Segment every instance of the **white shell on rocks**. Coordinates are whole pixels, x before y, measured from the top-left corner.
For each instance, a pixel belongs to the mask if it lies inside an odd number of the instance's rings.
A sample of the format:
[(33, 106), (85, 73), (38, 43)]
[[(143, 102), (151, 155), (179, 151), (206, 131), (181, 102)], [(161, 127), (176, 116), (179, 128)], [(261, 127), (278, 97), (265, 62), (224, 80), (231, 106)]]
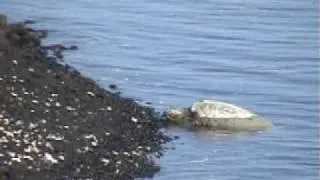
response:
[(230, 118), (240, 118), (238, 119), (245, 118), (250, 118), (254, 116), (256, 116), (256, 114), (238, 106), (224, 102), (213, 100), (201, 100), (203, 101), (198, 101), (192, 104), (191, 110), (193, 113), (197, 113), (197, 116), (201, 118), (215, 118), (219, 119)]

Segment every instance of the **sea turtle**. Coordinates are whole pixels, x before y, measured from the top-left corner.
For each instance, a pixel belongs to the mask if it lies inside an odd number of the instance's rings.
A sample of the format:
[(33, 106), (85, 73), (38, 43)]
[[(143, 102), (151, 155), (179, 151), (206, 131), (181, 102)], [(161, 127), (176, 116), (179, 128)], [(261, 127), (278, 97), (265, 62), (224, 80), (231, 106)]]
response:
[(167, 115), (167, 119), (172, 123), (182, 125), (186, 125), (187, 124), (194, 128), (202, 128), (200, 127), (209, 128), (215, 130), (240, 131), (260, 131), (268, 129), (272, 127), (272, 123), (268, 121), (256, 114), (248, 110), (229, 103), (216, 100), (201, 100), (193, 103), (191, 107), (185, 108), (176, 108), (172, 107), (168, 109)]

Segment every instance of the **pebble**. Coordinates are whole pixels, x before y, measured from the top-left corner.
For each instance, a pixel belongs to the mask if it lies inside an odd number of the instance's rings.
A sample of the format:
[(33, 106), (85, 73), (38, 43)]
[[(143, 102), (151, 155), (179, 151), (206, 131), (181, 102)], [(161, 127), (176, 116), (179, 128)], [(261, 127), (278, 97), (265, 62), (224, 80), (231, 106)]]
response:
[(21, 162), (21, 159), (18, 157), (14, 158), (16, 157), (12, 158), (11, 159), (11, 160), (19, 163)]
[(31, 129), (33, 129), (37, 127), (39, 125), (35, 123), (30, 123), (28, 128)]
[(38, 104), (40, 102), (37, 100), (32, 100), (32, 103)]
[(66, 109), (69, 111), (75, 111), (77, 109), (70, 107), (72, 106), (66, 106)]
[(65, 157), (64, 159), (64, 156), (61, 155), (57, 157), (59, 158), (59, 159), (63, 161), (64, 161)]
[(18, 61), (16, 60), (12, 60), (13, 64), (17, 65), (18, 63)]
[(64, 137), (62, 136), (51, 134), (49, 134), (46, 138), (50, 140), (53, 140), (60, 141), (64, 140)]
[(111, 161), (105, 158), (102, 158), (101, 161), (105, 164), (103, 165), (108, 165), (110, 162)]
[(115, 151), (112, 151), (112, 154), (115, 155), (119, 155), (119, 153)]
[(54, 158), (51, 154), (47, 153), (45, 153), (44, 156), (44, 161), (48, 163), (55, 164), (59, 163), (58, 162), (58, 160)]
[(131, 120), (132, 121), (135, 123), (138, 122), (138, 119), (134, 117), (132, 117)]
[(15, 157), (16, 155), (16, 153), (14, 152), (7, 152), (7, 154), (11, 157)]
[(46, 147), (53, 151), (54, 149), (54, 148), (50, 142), (46, 142), (45, 145)]
[(110, 136), (112, 134), (109, 132), (105, 132), (106, 137), (107, 136)]
[(87, 94), (93, 97), (96, 95), (92, 92), (88, 91)]
[(28, 148), (24, 148), (24, 152), (26, 153), (30, 153), (32, 151), (32, 147), (30, 146), (26, 147)]
[(91, 145), (95, 147), (96, 146), (98, 145), (98, 141), (96, 137), (97, 136), (95, 136), (92, 134), (84, 136), (85, 139), (93, 139), (93, 142), (92, 140)]

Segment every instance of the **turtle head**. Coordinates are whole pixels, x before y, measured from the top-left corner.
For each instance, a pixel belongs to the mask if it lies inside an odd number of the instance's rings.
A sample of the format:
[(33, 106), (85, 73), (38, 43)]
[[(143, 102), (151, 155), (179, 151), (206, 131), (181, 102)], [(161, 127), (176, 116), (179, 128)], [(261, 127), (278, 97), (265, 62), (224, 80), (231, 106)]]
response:
[(188, 108), (182, 108), (173, 107), (169, 108), (169, 109), (167, 113), (167, 117), (168, 121), (174, 124), (182, 124), (187, 122), (190, 117), (190, 112)]

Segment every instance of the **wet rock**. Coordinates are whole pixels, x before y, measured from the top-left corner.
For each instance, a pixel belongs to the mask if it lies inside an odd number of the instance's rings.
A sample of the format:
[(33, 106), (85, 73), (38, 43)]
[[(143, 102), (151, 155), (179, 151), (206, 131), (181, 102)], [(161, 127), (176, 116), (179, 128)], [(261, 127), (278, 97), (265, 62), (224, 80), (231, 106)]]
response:
[(7, 27), (7, 16), (6, 15), (0, 14), (0, 28), (4, 28)]
[(117, 87), (115, 84), (111, 84), (110, 83), (109, 88), (114, 90), (118, 88)]

